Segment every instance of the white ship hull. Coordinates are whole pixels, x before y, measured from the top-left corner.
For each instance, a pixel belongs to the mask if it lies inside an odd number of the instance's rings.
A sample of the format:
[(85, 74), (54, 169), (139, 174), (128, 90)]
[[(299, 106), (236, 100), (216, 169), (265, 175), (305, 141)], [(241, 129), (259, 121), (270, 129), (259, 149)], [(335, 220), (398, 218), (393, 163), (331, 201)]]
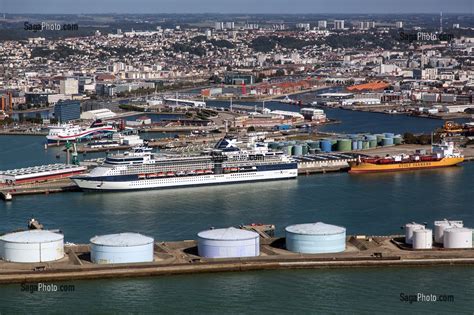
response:
[(48, 142), (52, 143), (57, 142), (75, 141), (83, 138), (87, 138), (98, 134), (102, 134), (111, 133), (116, 131), (116, 129), (110, 126), (105, 126), (107, 127), (103, 127), (91, 128), (85, 129), (79, 132), (70, 134), (66, 132), (52, 135), (50, 134), (46, 136)]
[(288, 179), (297, 177), (297, 168), (293, 169), (279, 170), (239, 173), (202, 175), (149, 179), (143, 179), (131, 181), (102, 181), (84, 178), (74, 178), (72, 179), (82, 190), (98, 190), (105, 191), (128, 190), (151, 189), (191, 186), (234, 183), (251, 181)]

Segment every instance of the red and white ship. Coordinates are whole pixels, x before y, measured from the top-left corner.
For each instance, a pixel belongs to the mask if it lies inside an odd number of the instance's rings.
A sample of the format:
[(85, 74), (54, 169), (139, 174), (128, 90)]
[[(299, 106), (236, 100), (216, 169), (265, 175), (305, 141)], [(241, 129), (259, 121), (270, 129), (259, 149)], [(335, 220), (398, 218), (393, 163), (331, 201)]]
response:
[(97, 137), (106, 133), (112, 133), (117, 131), (115, 127), (111, 125), (106, 124), (99, 120), (94, 122), (91, 126), (85, 128), (77, 125), (71, 124), (61, 124), (49, 126), (49, 134), (46, 136), (48, 143), (54, 143), (70, 141), (79, 141), (84, 138), (84, 139), (88, 139), (92, 138)]

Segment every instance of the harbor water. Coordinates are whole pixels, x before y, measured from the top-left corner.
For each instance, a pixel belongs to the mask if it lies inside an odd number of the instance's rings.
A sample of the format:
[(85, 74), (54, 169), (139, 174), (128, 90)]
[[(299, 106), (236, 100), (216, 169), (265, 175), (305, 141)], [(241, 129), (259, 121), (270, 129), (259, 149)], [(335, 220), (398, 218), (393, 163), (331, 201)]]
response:
[[(432, 268), (368, 269), (364, 268), (329, 270), (266, 271), (258, 272), (205, 274), (189, 276), (170, 276), (154, 278), (86, 281), (69, 281), (64, 284), (74, 286), (74, 292), (40, 292), (30, 293), (22, 290), (21, 284), (0, 286), (0, 309), (5, 313), (22, 313), (26, 310), (33, 312), (49, 313), (66, 308), (83, 313), (145, 313), (174, 314), (178, 313), (207, 314), (396, 314), (472, 314), (474, 271), (471, 267)], [(455, 302), (404, 302), (400, 295), (407, 296), (419, 294), (429, 294), (452, 295)]]
[[(48, 228), (61, 228), (64, 232), (66, 242), (85, 243), (95, 235), (123, 232), (137, 232), (153, 237), (158, 241), (196, 239), (196, 233), (211, 227), (226, 227), (249, 223), (271, 223), (277, 226), (277, 235), (283, 236), (284, 227), (291, 224), (321, 221), (346, 227), (348, 234), (402, 234), (401, 225), (413, 221), (422, 223), (447, 218), (463, 220), (466, 227), (474, 227), (474, 217), (472, 213), (472, 179), (474, 175), (474, 163), (468, 162), (459, 167), (383, 174), (353, 175), (338, 173), (300, 177), (296, 180), (134, 192), (106, 193), (68, 193), (18, 197), (10, 203), (0, 203), (0, 233), (24, 227), (33, 216)], [(92, 312), (140, 312), (241, 313), (335, 313), (350, 310), (355, 313), (398, 313), (402, 310), (412, 313), (466, 313), (472, 311), (472, 297), (474, 293), (474, 269), (467, 267), (425, 267), (421, 268), (361, 268), (209, 274), (117, 280), (71, 281), (65, 283), (75, 285), (75, 292), (27, 292), (19, 285), (0, 285), (0, 313), (13, 313), (22, 311), (49, 312), (67, 307)], [(64, 154), (57, 148), (43, 149), (43, 137), (0, 136), (0, 170), (55, 162), (57, 153)], [(453, 295), (454, 302), (409, 303), (401, 300), (401, 295), (415, 295), (419, 293)], [(398, 133), (382, 122), (377, 123), (387, 131)], [(379, 132), (366, 126), (359, 126), (364, 130)], [(387, 119), (394, 116), (381, 115)], [(422, 125), (424, 120), (415, 120)]]
[[(325, 112), (328, 118), (332, 120), (340, 121), (342, 123), (324, 125), (316, 129), (325, 132), (348, 133), (362, 133), (367, 132), (376, 133), (391, 132), (401, 134), (405, 132), (418, 133), (430, 133), (437, 128), (442, 127), (443, 120), (415, 117), (400, 115), (392, 115), (381, 113), (361, 112), (335, 108), (321, 107)], [(282, 110), (299, 112), (302, 106), (284, 104), (277, 101), (266, 101), (264, 107), (273, 110)], [(216, 101), (207, 101), (209, 107), (228, 108), (231, 102)], [(258, 103), (252, 102), (242, 102), (234, 101), (233, 105), (237, 104), (255, 107), (256, 104), (257, 109), (261, 109), (263, 105), (262, 101)]]

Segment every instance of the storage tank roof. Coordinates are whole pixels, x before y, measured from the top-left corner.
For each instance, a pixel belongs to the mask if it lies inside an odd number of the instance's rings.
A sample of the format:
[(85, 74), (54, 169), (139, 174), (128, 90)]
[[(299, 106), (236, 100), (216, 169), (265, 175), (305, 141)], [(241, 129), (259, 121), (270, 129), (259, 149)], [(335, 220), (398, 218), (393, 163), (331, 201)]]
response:
[(259, 237), (258, 233), (246, 230), (234, 228), (233, 226), (228, 228), (214, 229), (203, 231), (198, 233), (198, 237), (200, 238), (212, 240), (230, 240), (228, 241), (237, 240), (243, 240), (254, 239)]
[(317, 222), (315, 223), (299, 224), (288, 226), (285, 230), (290, 233), (298, 234), (317, 235), (327, 235), (340, 234), (345, 232), (347, 230), (343, 227), (336, 226), (334, 225), (326, 224), (322, 222)]
[(45, 230), (29, 230), (26, 231), (11, 233), (1, 236), (0, 239), (6, 242), (19, 243), (44, 243), (58, 241), (64, 239), (64, 235)]
[(111, 234), (99, 236), (96, 236), (90, 239), (91, 243), (96, 245), (111, 246), (121, 247), (136, 246), (146, 245), (154, 242), (153, 238), (142, 235), (138, 233), (119, 233), (117, 234)]

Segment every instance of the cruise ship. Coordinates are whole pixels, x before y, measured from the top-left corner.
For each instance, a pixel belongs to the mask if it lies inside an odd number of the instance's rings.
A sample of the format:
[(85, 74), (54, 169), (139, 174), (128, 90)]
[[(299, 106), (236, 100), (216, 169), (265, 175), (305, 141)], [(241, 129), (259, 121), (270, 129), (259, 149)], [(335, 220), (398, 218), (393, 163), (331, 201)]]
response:
[(421, 153), (410, 155), (405, 154), (383, 157), (376, 157), (360, 158), (360, 156), (356, 162), (351, 162), (349, 172), (354, 174), (363, 173), (384, 172), (395, 171), (414, 170), (436, 168), (454, 166), (464, 161), (464, 156), (459, 151), (455, 150), (453, 142), (444, 142), (440, 144), (432, 144), (432, 154), (419, 154)]
[(85, 128), (77, 125), (71, 124), (61, 124), (49, 126), (49, 132), (46, 137), (48, 143), (53, 143), (71, 141), (76, 141), (80, 140), (84, 138), (89, 138), (94, 137), (101, 134), (115, 132), (116, 128), (110, 125), (106, 124), (99, 120), (93, 123), (90, 127)]
[(95, 190), (102, 191), (125, 190), (154, 189), (174, 187), (232, 183), (266, 180), (289, 179), (297, 177), (297, 162), (280, 152), (269, 152), (267, 147), (263, 145), (257, 145), (249, 149), (239, 149), (234, 140), (224, 138), (219, 141), (214, 148), (196, 155), (176, 155), (154, 154), (148, 148), (138, 147), (131, 151), (121, 154), (109, 155), (103, 164), (93, 169), (87, 174), (72, 177), (73, 181), (83, 190)]

